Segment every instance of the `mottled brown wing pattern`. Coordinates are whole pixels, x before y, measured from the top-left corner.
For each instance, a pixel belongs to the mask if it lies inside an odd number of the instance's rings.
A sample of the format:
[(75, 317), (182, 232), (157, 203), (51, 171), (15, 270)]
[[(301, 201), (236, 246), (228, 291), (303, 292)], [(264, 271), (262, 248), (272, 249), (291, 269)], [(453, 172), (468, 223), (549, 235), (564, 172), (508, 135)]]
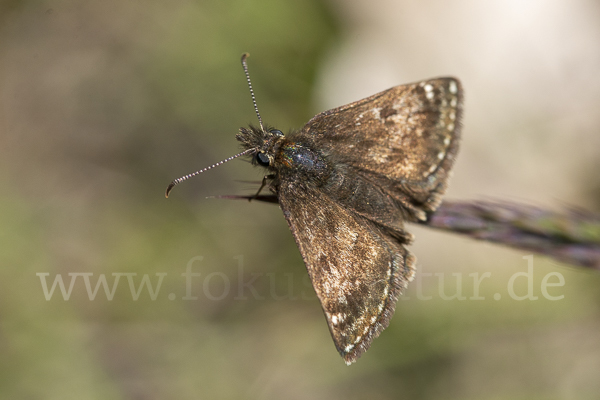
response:
[[(236, 138), (244, 148), (242, 152), (216, 164), (175, 180), (167, 188), (166, 195), (180, 182), (243, 155), (251, 156), (253, 163), (269, 170), (255, 196), (222, 196), (272, 202), (277, 198), (307, 267), (312, 282), (325, 314), (335, 345), (348, 365), (356, 360), (389, 323), (399, 295), (413, 277), (415, 258), (403, 247), (412, 240), (412, 235), (404, 231), (404, 221), (425, 220), (428, 213), (436, 209), (446, 188), (449, 173), (457, 153), (462, 109), (462, 91), (459, 81), (453, 78), (439, 78), (396, 87), (359, 101), (317, 115), (299, 131), (285, 135), (279, 130), (264, 126), (255, 104), (260, 127), (241, 128)], [(253, 95), (244, 55), (242, 59), (253, 100)], [(266, 183), (271, 191), (271, 195), (260, 194)]]
[[(457, 152), (460, 133), (460, 122), (462, 111), (462, 87), (456, 78), (438, 78), (395, 87), (370, 97), (317, 115), (307, 123), (299, 134), (312, 137), (315, 146), (324, 154), (340, 163), (349, 165), (376, 181), (392, 195), (407, 195), (415, 206), (426, 212), (435, 211), (446, 188), (447, 178)], [(422, 212), (417, 219), (424, 219)]]
[(394, 311), (397, 298), (414, 275), (414, 257), (404, 248), (400, 240), (379, 226), (333, 201), (315, 187), (293, 182), (282, 182), (278, 192), (281, 207), (302, 255), (317, 295), (324, 311), (335, 345), (347, 364), (354, 362), (370, 345), (374, 337), (387, 327)]

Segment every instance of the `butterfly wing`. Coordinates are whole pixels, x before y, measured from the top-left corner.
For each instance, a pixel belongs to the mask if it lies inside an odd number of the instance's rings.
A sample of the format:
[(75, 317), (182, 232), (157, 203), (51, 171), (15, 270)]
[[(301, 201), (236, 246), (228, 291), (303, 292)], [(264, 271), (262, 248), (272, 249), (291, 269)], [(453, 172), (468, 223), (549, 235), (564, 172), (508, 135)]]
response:
[(332, 200), (316, 187), (309, 184), (282, 181), (279, 191), (279, 203), (302, 255), (315, 290), (324, 311), (332, 337), (338, 350), (348, 364), (354, 362), (370, 345), (374, 337), (387, 327), (394, 311), (397, 298), (414, 275), (414, 258), (403, 246), (403, 237), (390, 232)]
[(446, 188), (448, 176), (458, 150), (462, 109), (462, 89), (458, 80), (453, 78), (439, 78), (406, 85), (398, 86), (362, 100), (319, 114), (309, 121), (298, 134), (303, 137), (310, 137), (314, 146), (338, 165), (347, 165), (366, 178), (376, 184), (411, 210), (417, 219), (425, 219), (425, 213), (436, 209)]

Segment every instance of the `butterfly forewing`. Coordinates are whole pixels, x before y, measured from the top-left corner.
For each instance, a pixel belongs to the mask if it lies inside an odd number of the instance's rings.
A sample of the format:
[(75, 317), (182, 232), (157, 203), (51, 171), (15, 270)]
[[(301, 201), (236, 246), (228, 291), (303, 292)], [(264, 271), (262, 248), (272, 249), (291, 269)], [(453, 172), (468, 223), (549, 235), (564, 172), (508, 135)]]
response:
[(458, 148), (462, 102), (462, 90), (459, 81), (453, 78), (439, 78), (406, 85), (398, 86), (365, 99), (319, 114), (306, 124), (299, 134), (311, 137), (316, 148), (338, 163), (351, 165), (377, 182), (391, 195), (405, 196), (425, 212), (434, 211), (439, 204), (440, 197), (445, 190), (448, 173), (453, 164)]
[(290, 182), (282, 182), (279, 193), (280, 205), (301, 252), (315, 290), (323, 308), (335, 345), (348, 364), (356, 360), (370, 345), (372, 340), (388, 325), (395, 308), (396, 301), (402, 290), (412, 278), (414, 259), (401, 243), (375, 224), (340, 205), (312, 186)]

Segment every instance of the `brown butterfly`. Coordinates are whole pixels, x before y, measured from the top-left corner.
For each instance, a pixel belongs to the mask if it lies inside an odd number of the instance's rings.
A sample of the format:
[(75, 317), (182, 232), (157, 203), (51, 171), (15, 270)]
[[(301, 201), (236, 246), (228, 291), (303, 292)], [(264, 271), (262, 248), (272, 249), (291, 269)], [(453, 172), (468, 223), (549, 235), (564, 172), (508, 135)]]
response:
[[(244, 151), (217, 164), (175, 180), (167, 188), (167, 196), (173, 187), (184, 180), (243, 155), (252, 156), (252, 163), (268, 170), (260, 189), (255, 196), (223, 196), (279, 203), (302, 255), (314, 288), (323, 308), (336, 347), (348, 366), (368, 349), (373, 339), (389, 325), (398, 297), (415, 275), (415, 258), (404, 246), (411, 243), (413, 236), (404, 230), (404, 222), (426, 221), (428, 214), (436, 210), (446, 189), (449, 174), (458, 150), (463, 97), (460, 82), (454, 78), (438, 78), (395, 87), (356, 102), (318, 114), (300, 130), (286, 135), (279, 130), (264, 126), (257, 108), (244, 53), (242, 60), (260, 127), (241, 128), (235, 138), (242, 143)], [(266, 185), (272, 194), (259, 195)]]

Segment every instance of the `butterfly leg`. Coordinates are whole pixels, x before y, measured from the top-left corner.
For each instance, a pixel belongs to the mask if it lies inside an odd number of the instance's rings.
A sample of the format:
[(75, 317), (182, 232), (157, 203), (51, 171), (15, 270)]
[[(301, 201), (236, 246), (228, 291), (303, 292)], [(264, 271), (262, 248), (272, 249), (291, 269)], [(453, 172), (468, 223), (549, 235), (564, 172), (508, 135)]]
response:
[(257, 192), (254, 196), (248, 198), (249, 201), (251, 201), (258, 198), (259, 195), (262, 190), (266, 185), (268, 181), (273, 179), (277, 176), (273, 174), (269, 174), (264, 176), (260, 187), (259, 188)]

